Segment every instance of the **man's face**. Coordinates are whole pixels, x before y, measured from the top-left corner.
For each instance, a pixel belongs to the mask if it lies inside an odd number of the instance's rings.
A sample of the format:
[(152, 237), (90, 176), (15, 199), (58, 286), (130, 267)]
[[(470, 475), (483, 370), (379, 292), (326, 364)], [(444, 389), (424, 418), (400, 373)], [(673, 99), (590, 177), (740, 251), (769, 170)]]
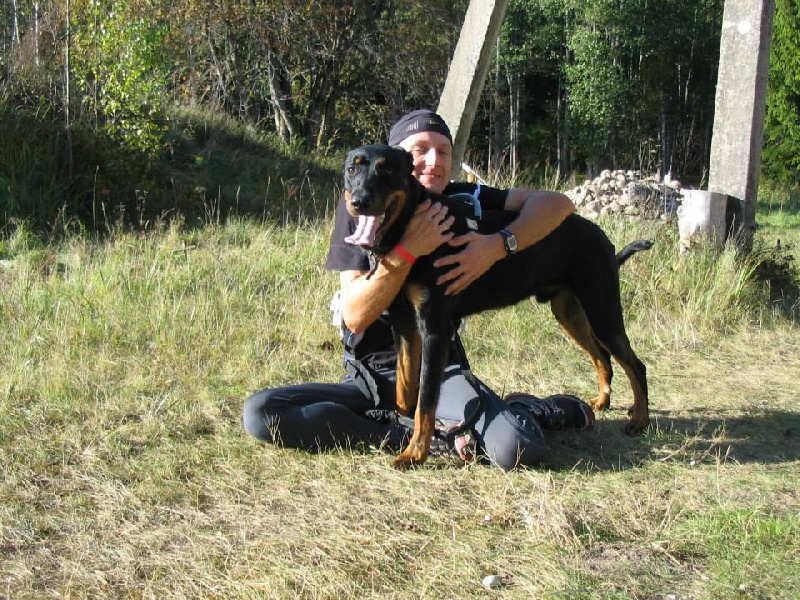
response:
[(413, 174), (418, 181), (431, 192), (441, 194), (450, 180), (452, 168), (452, 145), (446, 136), (436, 132), (425, 131), (409, 136), (399, 144), (412, 155), (414, 166)]

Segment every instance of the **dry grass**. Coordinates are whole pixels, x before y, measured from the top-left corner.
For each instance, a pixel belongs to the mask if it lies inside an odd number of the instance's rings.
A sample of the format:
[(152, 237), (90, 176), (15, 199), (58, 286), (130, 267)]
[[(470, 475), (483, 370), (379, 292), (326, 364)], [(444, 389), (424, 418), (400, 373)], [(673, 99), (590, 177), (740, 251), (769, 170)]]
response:
[[(9, 598), (486, 598), (794, 598), (798, 596), (800, 423), (797, 378), (800, 368), (800, 327), (766, 305), (729, 256), (712, 268), (702, 256), (678, 262), (669, 229), (611, 227), (616, 242), (644, 235), (657, 238), (657, 248), (625, 264), (623, 283), (630, 337), (649, 370), (653, 427), (644, 437), (628, 438), (621, 431), (631, 393), (624, 376), (617, 375), (613, 407), (590, 433), (551, 434), (552, 455), (541, 469), (505, 473), (480, 465), (460, 467), (440, 458), (416, 472), (397, 473), (386, 454), (347, 449), (322, 456), (262, 445), (244, 435), (240, 425), (241, 402), (253, 389), (297, 381), (339, 378), (339, 356), (334, 329), (327, 324), (327, 303), (337, 279), (322, 272), (330, 222), (280, 226), (239, 221), (191, 232), (174, 225), (141, 235), (118, 232), (103, 244), (78, 236), (52, 247), (25, 246), (0, 268), (0, 353), (0, 595)], [(559, 330), (545, 307), (528, 304), (470, 320), (465, 340), (477, 374), (498, 389), (593, 394), (594, 378), (587, 361)], [(489, 592), (480, 585), (485, 574), (501, 574), (505, 585)]]

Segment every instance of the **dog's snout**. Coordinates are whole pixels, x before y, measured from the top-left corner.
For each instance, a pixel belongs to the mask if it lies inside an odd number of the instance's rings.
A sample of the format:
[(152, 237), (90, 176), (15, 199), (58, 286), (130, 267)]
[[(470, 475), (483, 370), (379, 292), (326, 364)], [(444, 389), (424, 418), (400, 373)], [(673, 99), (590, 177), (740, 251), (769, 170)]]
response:
[(368, 199), (364, 196), (360, 194), (351, 194), (351, 198), (350, 203), (353, 208), (357, 210), (362, 210), (367, 208), (369, 204)]
[(347, 193), (348, 204), (352, 213), (359, 214), (368, 214), (373, 204), (373, 197), (362, 188), (351, 190)]

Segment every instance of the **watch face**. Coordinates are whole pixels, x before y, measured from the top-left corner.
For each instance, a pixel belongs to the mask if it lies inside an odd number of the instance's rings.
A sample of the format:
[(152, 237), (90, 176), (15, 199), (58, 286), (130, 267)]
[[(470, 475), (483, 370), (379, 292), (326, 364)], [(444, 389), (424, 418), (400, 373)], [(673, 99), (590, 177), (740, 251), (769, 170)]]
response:
[(517, 248), (517, 241), (515, 236), (506, 230), (502, 230), (501, 233), (503, 236), (504, 245), (506, 250), (508, 254), (515, 252)]

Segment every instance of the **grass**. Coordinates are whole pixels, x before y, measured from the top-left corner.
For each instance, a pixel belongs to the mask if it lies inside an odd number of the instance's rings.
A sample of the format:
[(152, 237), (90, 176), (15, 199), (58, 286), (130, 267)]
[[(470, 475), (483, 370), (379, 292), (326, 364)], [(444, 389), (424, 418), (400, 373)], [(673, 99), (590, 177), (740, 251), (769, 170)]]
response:
[[(296, 215), (284, 220), (211, 219), (200, 229), (162, 221), (141, 232), (113, 228), (103, 240), (81, 232), (45, 245), (22, 224), (4, 236), (0, 252), (0, 534), (0, 595), (9, 598), (410, 598), (796, 598), (800, 592), (800, 502), (796, 483), (800, 454), (797, 374), (800, 370), (800, 332), (795, 295), (778, 300), (759, 279), (759, 266), (772, 255), (745, 259), (701, 249), (679, 259), (676, 233), (670, 225), (602, 223), (618, 247), (640, 236), (656, 240), (655, 248), (630, 260), (621, 271), (626, 317), (633, 345), (648, 366), (653, 426), (644, 437), (622, 435), (631, 388), (618, 368), (613, 405), (592, 432), (551, 434), (552, 453), (542, 468), (503, 473), (483, 465), (457, 466), (439, 458), (414, 473), (395, 472), (389, 455), (348, 449), (317, 455), (263, 445), (245, 436), (240, 425), (242, 400), (255, 389), (298, 381), (339, 379), (339, 349), (334, 328), (327, 324), (327, 305), (337, 279), (322, 269), (331, 226), (332, 194), (319, 220)], [(498, 390), (592, 395), (595, 383), (588, 361), (559, 330), (546, 308), (527, 302), (515, 308), (470, 318), (464, 340), (477, 374)], [(798, 257), (798, 230), (785, 227), (797, 205), (790, 198), (760, 207), (759, 244), (770, 249), (780, 236), (783, 256)], [(505, 585), (493, 590), (482, 589), (483, 576), (500, 574)]]

